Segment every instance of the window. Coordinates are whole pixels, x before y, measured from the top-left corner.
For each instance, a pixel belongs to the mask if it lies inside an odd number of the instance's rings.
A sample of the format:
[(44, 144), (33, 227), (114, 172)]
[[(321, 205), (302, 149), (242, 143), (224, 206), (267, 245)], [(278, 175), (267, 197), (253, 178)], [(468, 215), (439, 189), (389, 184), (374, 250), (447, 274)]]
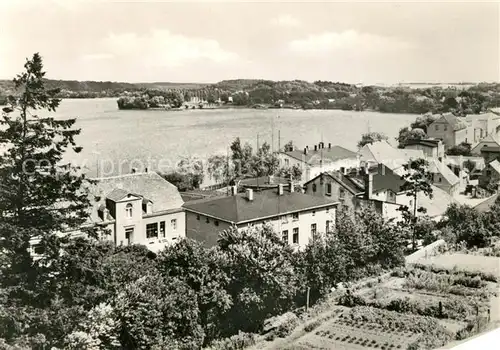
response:
[(413, 207), (413, 200), (410, 200), (409, 202), (409, 206), (412, 207)]
[(171, 227), (173, 231), (174, 229), (174, 232), (177, 228), (177, 219), (172, 219), (171, 222)]
[(312, 211), (312, 216), (315, 216), (316, 212), (314, 211)]
[(438, 131), (439, 131), (439, 125), (435, 125), (435, 130)]
[(438, 182), (442, 182), (442, 178), (440, 177), (438, 177)]
[(289, 241), (288, 238), (289, 240), (288, 234), (288, 230), (284, 230), (282, 233), (282, 241), (286, 243), (290, 242)]
[(210, 221), (210, 220), (207, 216), (206, 218), (206, 223), (209, 223)]
[(327, 220), (326, 223), (325, 228), (325, 232), (328, 233), (330, 232), (330, 220)]
[(200, 215), (197, 215), (197, 220), (200, 220)]
[(285, 165), (288, 166), (289, 166), (289, 159), (285, 159)]
[(293, 228), (293, 235), (292, 240), (293, 244), (299, 244), (299, 228)]
[(312, 191), (315, 192), (316, 192), (317, 187), (316, 184), (312, 184)]
[(160, 235), (163, 239), (166, 236), (166, 232), (165, 227), (166, 229), (165, 221), (161, 221), (160, 224)]
[(219, 226), (219, 221), (215, 220), (214, 222), (215, 226)]
[(326, 188), (326, 195), (330, 196), (332, 192), (332, 185), (331, 183), (327, 183)]
[(447, 131), (447, 125), (444, 125), (444, 131)]
[(134, 228), (127, 228), (125, 232), (125, 237), (129, 245), (133, 243), (133, 238)]
[(287, 215), (283, 215), (282, 217), (281, 215), (281, 222), (283, 223), (287, 223), (288, 221), (288, 217)]
[(299, 219), (299, 213), (293, 213), (292, 216), (292, 218), (294, 221)]
[(316, 223), (312, 224), (311, 225), (311, 235), (315, 235), (317, 232), (317, 227)]
[(342, 202), (345, 198), (345, 192), (344, 188), (340, 188), (339, 191), (339, 198)]
[(330, 211), (330, 209), (328, 206), (326, 209), (326, 210), (327, 215)]
[(126, 212), (126, 217), (128, 218), (132, 218), (133, 214), (133, 205), (130, 203), (129, 202), (126, 206), (125, 210)]
[(158, 224), (156, 223), (146, 224), (146, 237), (149, 238), (158, 238)]

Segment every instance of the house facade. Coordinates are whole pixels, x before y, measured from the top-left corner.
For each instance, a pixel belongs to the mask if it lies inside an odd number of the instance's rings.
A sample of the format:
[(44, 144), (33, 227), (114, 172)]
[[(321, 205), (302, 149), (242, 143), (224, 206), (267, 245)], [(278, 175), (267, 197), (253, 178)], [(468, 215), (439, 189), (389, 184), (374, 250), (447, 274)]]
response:
[[(116, 245), (124, 245), (141, 244), (156, 252), (168, 245), (185, 236), (185, 214), (182, 209), (183, 201), (176, 187), (154, 172), (136, 173), (112, 177), (94, 179), (95, 183), (90, 189), (91, 200), (92, 204), (86, 226), (98, 225), (110, 233), (100, 238), (112, 241)], [(32, 244), (35, 253), (39, 239), (34, 238)], [(83, 233), (76, 231), (68, 234), (75, 238)]]
[(436, 187), (440, 188), (452, 196), (457, 195), (459, 190), (460, 184), (460, 178), (446, 165), (442, 162), (437, 159), (429, 159), (429, 171), (432, 175), (432, 182)]
[(332, 229), (335, 221), (337, 203), (329, 199), (316, 197), (306, 194), (293, 191), (280, 184), (276, 190), (255, 191), (248, 188), (245, 193), (237, 193), (235, 188), (232, 196), (188, 202), (183, 205), (186, 215), (186, 237), (201, 241), (206, 247), (216, 246), (219, 233), (232, 227), (242, 230), (252, 227), (258, 227), (269, 223), (283, 240), (298, 249), (302, 249), (308, 244), (311, 237), (317, 233), (324, 233)]
[(442, 141), (446, 150), (464, 142), (468, 143), (472, 143), (474, 139), (473, 127), (463, 118), (459, 118), (450, 113), (447, 113), (440, 116), (431, 124), (427, 128), (427, 137), (434, 139), (438, 139)]
[(479, 177), (479, 185), (484, 188), (489, 188), (493, 190), (497, 190), (500, 183), (500, 162), (496, 159), (486, 165)]
[(441, 140), (437, 139), (424, 139), (420, 140), (410, 140), (406, 142), (405, 149), (418, 150), (422, 151), (424, 154), (424, 156), (428, 158), (443, 159), (445, 155), (444, 145)]
[(336, 145), (332, 146), (330, 142), (326, 148), (323, 141), (310, 150), (308, 146), (302, 150), (296, 150), (280, 152), (278, 156), (280, 161), (280, 165), (286, 167), (299, 166), (302, 170), (302, 177), (300, 183), (304, 183), (324, 172), (355, 168), (359, 168), (359, 161), (357, 153)]

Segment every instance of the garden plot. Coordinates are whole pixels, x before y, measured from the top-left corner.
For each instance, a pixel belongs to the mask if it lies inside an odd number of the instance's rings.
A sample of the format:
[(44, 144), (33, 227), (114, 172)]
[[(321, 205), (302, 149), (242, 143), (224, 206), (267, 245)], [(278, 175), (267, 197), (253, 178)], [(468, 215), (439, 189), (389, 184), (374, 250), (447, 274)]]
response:
[(379, 310), (367, 307), (358, 307), (346, 312), (315, 329), (297, 340), (284, 349), (290, 350), (307, 349), (344, 349), (348, 350), (367, 349), (378, 349), (383, 350), (406, 349), (412, 343), (419, 342), (422, 336), (429, 332), (441, 329), (444, 335), (447, 331), (435, 321), (416, 316), (401, 315), (394, 312)]
[(424, 265), (431, 266), (445, 270), (450, 270), (457, 269), (462, 271), (477, 272), (494, 275), (500, 278), (500, 258), (496, 257), (457, 253), (453, 253), (447, 254), (418, 259), (415, 263)]

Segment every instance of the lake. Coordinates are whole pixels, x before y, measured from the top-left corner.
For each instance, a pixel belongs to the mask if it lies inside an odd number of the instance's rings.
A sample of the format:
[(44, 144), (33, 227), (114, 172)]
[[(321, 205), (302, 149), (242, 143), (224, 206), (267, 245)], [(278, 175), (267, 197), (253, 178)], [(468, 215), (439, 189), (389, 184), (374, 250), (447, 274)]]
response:
[[(62, 101), (56, 113), (42, 113), (60, 118), (77, 118), (76, 127), (81, 128), (83, 132), (77, 138), (77, 143), (85, 148), (80, 154), (69, 153), (67, 158), (86, 168), (90, 176), (107, 176), (128, 173), (133, 168), (141, 170), (147, 167), (152, 170), (167, 171), (173, 168), (178, 160), (186, 156), (204, 158), (219, 153), (225, 155), (231, 142), (237, 137), (255, 147), (264, 142), (273, 143), (275, 151), (291, 139), (300, 149), (307, 145), (311, 148), (322, 140), (327, 144), (338, 145), (354, 150), (363, 132), (374, 131), (383, 132), (390, 137), (393, 144), (401, 127), (407, 126), (415, 119), (416, 115), (330, 110), (300, 110), (278, 109), (261, 110), (251, 109), (226, 109), (173, 111), (153, 110), (118, 110), (116, 99), (68, 99)], [(280, 142), (278, 138), (278, 130), (280, 134)]]

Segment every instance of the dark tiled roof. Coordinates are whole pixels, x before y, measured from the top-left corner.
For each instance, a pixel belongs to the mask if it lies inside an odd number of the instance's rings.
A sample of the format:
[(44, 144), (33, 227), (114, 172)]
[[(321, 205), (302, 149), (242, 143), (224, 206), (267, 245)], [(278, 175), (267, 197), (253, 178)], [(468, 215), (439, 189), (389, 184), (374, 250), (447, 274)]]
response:
[[(130, 194), (148, 199), (153, 203), (153, 213), (181, 207), (184, 202), (181, 197), (177, 188), (173, 185), (154, 172), (139, 173), (103, 178), (95, 179), (96, 184), (90, 187), (91, 200), (94, 202), (91, 214), (91, 220), (95, 222), (100, 221), (97, 214), (98, 207), (104, 203), (111, 194), (114, 200), (119, 200), (123, 198), (123, 194), (127, 195)], [(93, 199), (98, 196), (98, 201)]]
[(283, 152), (285, 154), (296, 159), (303, 161), (310, 165), (319, 165), (321, 159), (324, 165), (333, 162), (344, 159), (350, 159), (348, 158), (357, 159), (357, 153), (347, 149), (340, 146), (335, 145), (330, 148), (327, 147), (319, 149), (316, 151), (312, 150), (308, 150), (307, 154), (304, 154), (303, 150), (298, 150)]
[(385, 166), (382, 171), (378, 171), (377, 173), (373, 175), (373, 191), (390, 190), (396, 193), (401, 192), (401, 187), (406, 181), (403, 179), (393, 171)]
[(295, 212), (330, 205), (337, 204), (328, 199), (297, 192), (290, 193), (285, 191), (280, 197), (276, 191), (263, 191), (261, 192), (254, 192), (252, 201), (248, 201), (245, 194), (238, 194), (234, 196), (230, 196), (218, 198), (203, 199), (186, 203), (182, 206), (187, 210), (214, 217), (227, 222), (236, 223), (240, 223), (249, 222), (270, 217), (274, 217), (284, 213)]
[(339, 171), (331, 172), (325, 173), (341, 185), (346, 189), (353, 194), (358, 194), (364, 191), (364, 182), (362, 178), (360, 182), (360, 179), (354, 176), (346, 175)]
[(495, 203), (499, 196), (499, 194), (495, 194), (484, 201), (475, 206), (474, 209), (482, 213), (489, 211), (491, 208)]
[(116, 188), (109, 193), (105, 196), (107, 198), (116, 202), (121, 200), (126, 197), (130, 194), (130, 192), (124, 189)]
[(434, 139), (421, 139), (419, 140), (416, 139), (412, 140), (405, 141), (406, 145), (422, 145), (427, 147), (431, 147), (435, 148), (438, 147), (440, 140)]

